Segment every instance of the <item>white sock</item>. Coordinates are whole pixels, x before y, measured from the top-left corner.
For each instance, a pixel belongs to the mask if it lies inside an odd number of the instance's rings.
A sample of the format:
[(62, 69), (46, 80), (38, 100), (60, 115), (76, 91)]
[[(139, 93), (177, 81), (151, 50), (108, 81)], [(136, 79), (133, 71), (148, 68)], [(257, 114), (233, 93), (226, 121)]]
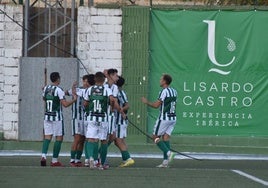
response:
[(52, 163), (54, 163), (58, 162), (58, 159), (56, 158), (52, 158)]
[(167, 165), (168, 165), (168, 160), (163, 160), (162, 164)]

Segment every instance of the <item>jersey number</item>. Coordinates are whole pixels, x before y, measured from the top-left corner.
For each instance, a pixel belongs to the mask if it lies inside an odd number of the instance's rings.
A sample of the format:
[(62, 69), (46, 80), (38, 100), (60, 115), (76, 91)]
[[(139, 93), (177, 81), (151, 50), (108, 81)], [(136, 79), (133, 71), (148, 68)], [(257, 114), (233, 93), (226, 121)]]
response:
[(52, 112), (53, 101), (51, 100), (47, 100), (46, 103), (47, 112)]
[(171, 102), (170, 111), (170, 113), (175, 113), (176, 107), (176, 102), (172, 101), (174, 102)]
[(102, 108), (99, 100), (93, 100), (94, 106), (94, 112), (101, 112), (102, 110)]

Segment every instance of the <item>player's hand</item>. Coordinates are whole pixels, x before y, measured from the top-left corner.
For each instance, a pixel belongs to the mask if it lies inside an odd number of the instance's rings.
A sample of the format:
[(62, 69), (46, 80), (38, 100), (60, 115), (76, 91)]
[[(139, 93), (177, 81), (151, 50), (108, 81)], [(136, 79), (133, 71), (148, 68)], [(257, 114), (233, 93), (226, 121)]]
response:
[(103, 73), (105, 76), (106, 78), (108, 75), (108, 69), (104, 69)]
[(78, 84), (77, 80), (76, 82), (75, 80), (72, 85), (72, 89), (75, 88), (77, 88)]
[(147, 104), (148, 102), (148, 100), (144, 97), (142, 97), (141, 100), (144, 104)]
[(76, 89), (78, 85), (78, 82), (76, 80), (74, 83), (73, 81), (72, 88), (72, 95), (76, 95)]
[(123, 119), (126, 119), (127, 116), (126, 115), (123, 109), (124, 108), (120, 108), (120, 111), (119, 111)]
[(78, 97), (75, 91), (73, 95), (73, 100), (76, 101)]

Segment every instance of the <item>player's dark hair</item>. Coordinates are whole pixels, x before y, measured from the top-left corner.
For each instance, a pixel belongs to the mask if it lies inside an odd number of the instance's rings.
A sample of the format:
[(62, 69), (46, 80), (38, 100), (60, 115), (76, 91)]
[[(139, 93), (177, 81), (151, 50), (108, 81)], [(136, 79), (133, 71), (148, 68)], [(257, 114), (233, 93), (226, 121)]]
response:
[(108, 69), (107, 74), (110, 75), (116, 73), (118, 73), (118, 70), (116, 69), (110, 68), (112, 69)]
[(171, 76), (167, 74), (163, 74), (163, 80), (167, 83), (165, 84), (170, 85), (172, 81), (172, 77)]
[(99, 82), (98, 83), (106, 81), (105, 80), (105, 75), (101, 72), (97, 72), (94, 77), (95, 82)]
[(53, 72), (50, 74), (50, 78), (51, 82), (54, 82), (52, 83), (56, 82), (59, 78), (60, 80), (60, 76), (59, 72)]
[(89, 79), (88, 77), (88, 82), (91, 86), (94, 85), (95, 85), (95, 80), (94, 79), (95, 75), (94, 74), (90, 74), (88, 75)]
[(119, 76), (118, 78), (118, 82), (117, 80), (116, 84), (118, 87), (122, 87), (124, 85), (125, 81), (125, 79), (123, 77)]
[(84, 75), (82, 78), (83, 81), (87, 79), (88, 79), (88, 75)]
[(88, 84), (92, 86), (93, 85), (95, 85), (94, 74), (87, 74), (89, 75), (84, 75), (82, 78), (82, 80), (87, 80)]

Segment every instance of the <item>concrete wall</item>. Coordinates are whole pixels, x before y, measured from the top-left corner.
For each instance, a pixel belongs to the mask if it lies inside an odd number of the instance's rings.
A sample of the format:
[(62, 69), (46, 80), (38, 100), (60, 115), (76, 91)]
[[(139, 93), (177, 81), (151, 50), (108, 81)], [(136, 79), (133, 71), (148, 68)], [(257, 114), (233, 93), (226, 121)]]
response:
[(23, 6), (7, 5), (0, 5), (0, 9), (4, 11), (7, 15), (0, 12), (0, 132), (4, 132), (4, 139), (18, 139), (18, 106), (19, 84), (19, 59), (22, 54), (22, 40), (23, 32), (21, 27), (17, 24), (12, 21), (8, 16), (10, 17), (22, 25), (23, 23)]
[[(102, 71), (109, 68), (117, 68), (120, 75), (122, 71), (121, 44), (122, 18), (122, 11), (119, 9), (100, 9), (85, 7), (78, 7), (78, 33), (76, 50), (77, 48), (77, 55), (84, 65), (89, 73), (94, 73), (98, 71)], [(4, 139), (18, 139), (19, 119), (19, 83), (20, 79), (19, 70), (19, 60), (22, 55), (23, 39), (23, 31), (21, 27), (1, 12), (5, 12), (9, 16), (23, 26), (23, 6), (19, 5), (0, 5), (1, 10), (0, 15), (0, 132), (4, 132)], [(80, 62), (79, 77), (87, 73)]]
[[(102, 71), (108, 68), (117, 68), (120, 75), (122, 71), (122, 61), (121, 52), (122, 46), (121, 42), (122, 22), (122, 11), (119, 9), (101, 9), (85, 7), (78, 7), (78, 25), (77, 48), (77, 54), (78, 58), (82, 61), (89, 73), (94, 73), (97, 71)], [(86, 74), (86, 72), (80, 63), (80, 76)]]

